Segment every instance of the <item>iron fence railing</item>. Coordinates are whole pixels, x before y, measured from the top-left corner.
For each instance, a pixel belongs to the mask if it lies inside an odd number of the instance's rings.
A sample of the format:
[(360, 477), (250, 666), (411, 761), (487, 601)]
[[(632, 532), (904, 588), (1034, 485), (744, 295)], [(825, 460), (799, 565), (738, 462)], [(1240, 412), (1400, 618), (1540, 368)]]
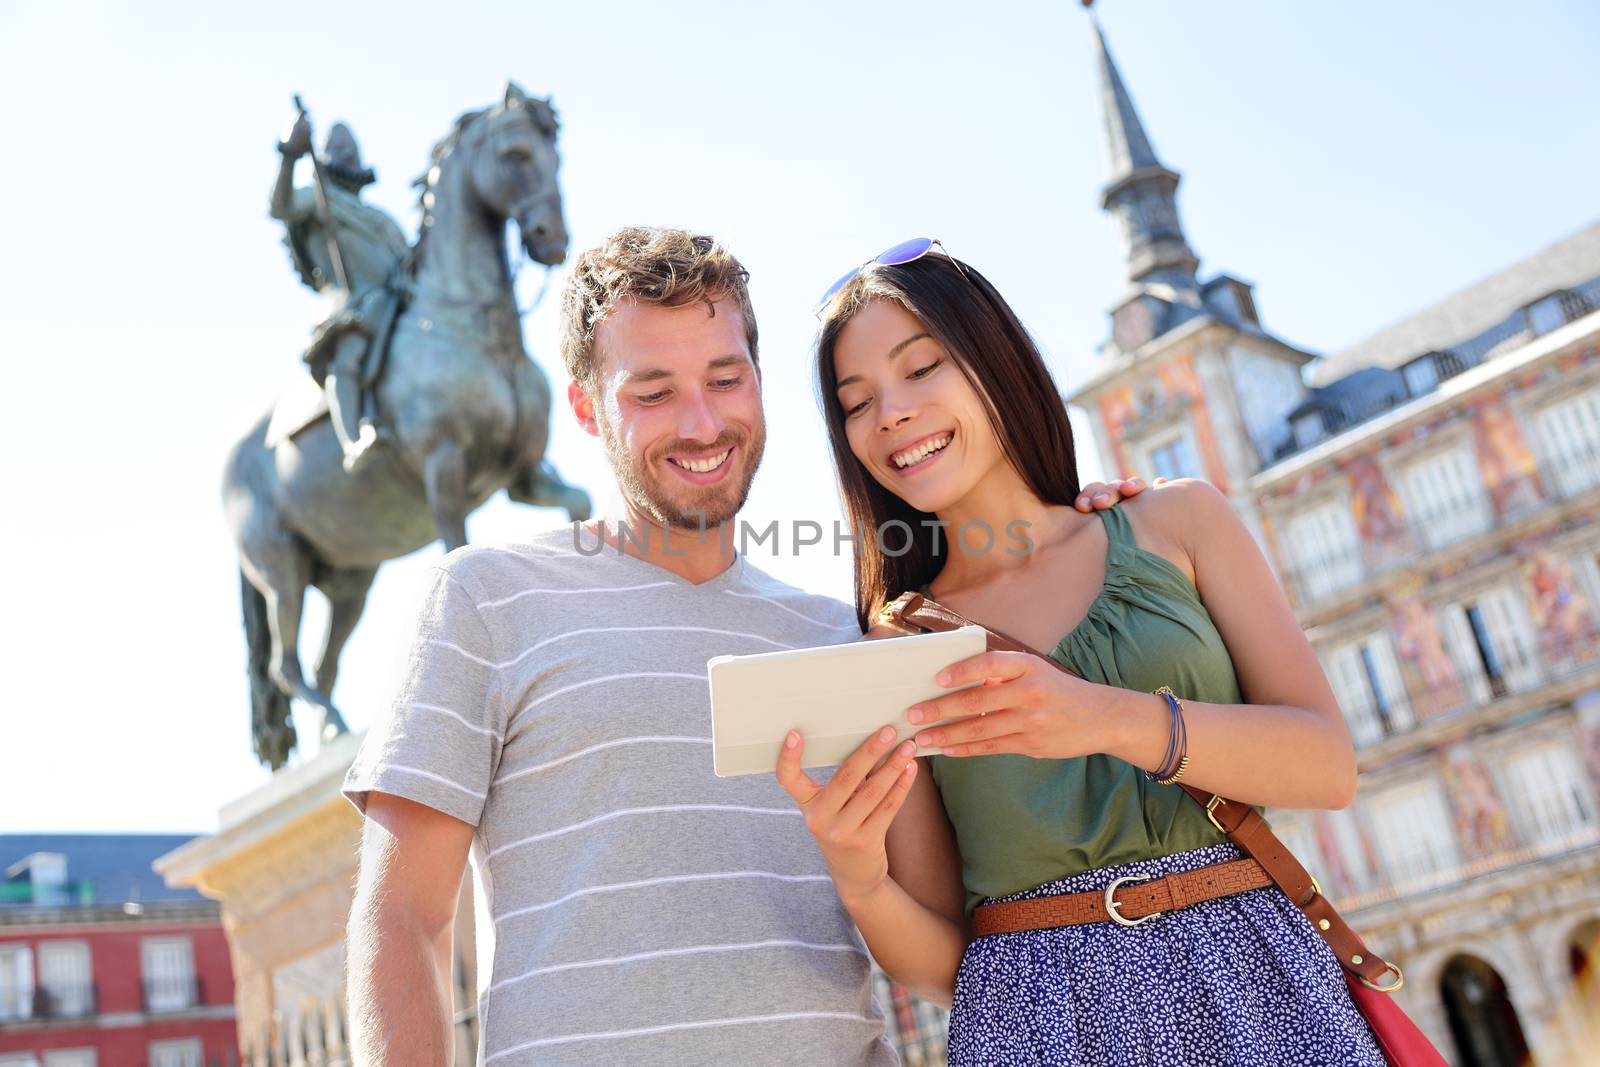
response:
[(1387, 866), (1353, 886), (1329, 886), (1330, 896), (1339, 910), (1349, 912), (1404, 897), (1450, 887), (1458, 888), (1471, 879), (1523, 865), (1600, 847), (1600, 826), (1590, 824), (1565, 835), (1552, 835), (1531, 843), (1521, 843), (1480, 856), (1443, 864), (1425, 861), (1422, 857), (1403, 858), (1398, 866)]
[[(1431, 360), (1433, 368), (1431, 392), (1440, 383), (1567, 324), (1593, 313), (1600, 305), (1600, 277), (1551, 295), (1556, 304), (1548, 305), (1543, 301), (1515, 310), (1499, 322), (1476, 335), (1450, 347), (1419, 356)], [(1324, 396), (1318, 402), (1323, 414), (1323, 436), (1303, 441), (1294, 435), (1279, 446), (1272, 458), (1276, 463), (1413, 399), (1415, 395), (1384, 394), (1380, 392), (1343, 400)]]
[(1486, 499), (1462, 496), (1408, 511), (1404, 497), (1399, 500), (1400, 515), (1406, 524), (1403, 534), (1378, 544), (1362, 540), (1323, 551), (1314, 558), (1292, 561), (1278, 572), (1297, 605), (1307, 608), (1369, 580), (1415, 565), (1422, 556), (1525, 519), (1534, 507), (1573, 500), (1600, 490), (1600, 442), (1572, 442), (1524, 474), (1523, 504), (1514, 503), (1497, 515)]
[(55, 1020), (85, 1018), (97, 1014), (97, 986), (91, 982), (79, 983), (52, 983), (39, 986), (35, 989), (33, 997), (33, 1018), (43, 1020)]

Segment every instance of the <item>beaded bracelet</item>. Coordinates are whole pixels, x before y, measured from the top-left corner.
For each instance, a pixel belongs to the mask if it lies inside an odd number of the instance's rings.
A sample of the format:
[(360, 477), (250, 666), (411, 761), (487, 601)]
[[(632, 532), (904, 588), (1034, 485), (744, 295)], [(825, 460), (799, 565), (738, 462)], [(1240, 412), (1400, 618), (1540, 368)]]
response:
[(1154, 695), (1162, 696), (1167, 702), (1171, 715), (1171, 723), (1167, 748), (1156, 771), (1145, 771), (1148, 778), (1164, 785), (1176, 784), (1185, 772), (1188, 764), (1186, 724), (1184, 718), (1182, 704), (1170, 687), (1163, 686), (1154, 691)]

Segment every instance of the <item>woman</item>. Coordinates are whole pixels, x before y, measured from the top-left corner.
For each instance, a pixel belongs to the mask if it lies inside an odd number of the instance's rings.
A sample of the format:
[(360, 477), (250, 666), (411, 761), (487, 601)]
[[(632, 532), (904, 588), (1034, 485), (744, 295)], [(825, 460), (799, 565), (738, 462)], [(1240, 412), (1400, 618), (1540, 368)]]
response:
[[(798, 770), (804, 739), (789, 735), (778, 777), (805, 813), (845, 903), (883, 969), (920, 996), (951, 1004), (950, 1063), (1383, 1064), (1365, 1021), (1351, 1002), (1336, 958), (1300, 910), (1273, 886), (1226, 893), (1135, 923), (1120, 916), (1127, 886), (1243, 859), (1173, 779), (1256, 806), (1342, 809), (1354, 798), (1355, 764), (1350, 739), (1325, 677), (1255, 542), (1214, 487), (1190, 479), (1155, 487), (1109, 510), (1081, 514), (1069, 418), (1037, 348), (1006, 303), (981, 274), (924, 244), (907, 262), (888, 253), (838, 282), (824, 304), (816, 372), (851, 527), (896, 532), (859, 540), (855, 595), (862, 629), (893, 596), (911, 588), (1052, 656), (1077, 678), (1027, 653), (994, 652), (952, 665), (937, 680), (945, 688), (984, 683), (908, 709), (927, 760), (884, 728), (821, 786)], [(1081, 893), (1108, 900), (1116, 916), (972, 937), (970, 920), (977, 906)], [(905, 527), (924, 535), (897, 556)]]

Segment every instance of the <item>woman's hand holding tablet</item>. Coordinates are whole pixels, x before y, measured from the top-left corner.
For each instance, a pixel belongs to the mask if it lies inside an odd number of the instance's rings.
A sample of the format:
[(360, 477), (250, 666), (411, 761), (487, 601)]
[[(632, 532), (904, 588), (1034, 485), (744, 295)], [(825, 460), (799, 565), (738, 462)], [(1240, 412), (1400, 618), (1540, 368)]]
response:
[(796, 730), (788, 733), (777, 764), (777, 779), (803, 811), (808, 829), (816, 837), (842, 901), (864, 900), (883, 885), (889, 874), (885, 838), (889, 827), (909, 793), (917, 773), (915, 742), (908, 740), (896, 743), (897, 728), (886, 725), (866, 740), (840, 766), (828, 782), (820, 785), (801, 770), (805, 742)]

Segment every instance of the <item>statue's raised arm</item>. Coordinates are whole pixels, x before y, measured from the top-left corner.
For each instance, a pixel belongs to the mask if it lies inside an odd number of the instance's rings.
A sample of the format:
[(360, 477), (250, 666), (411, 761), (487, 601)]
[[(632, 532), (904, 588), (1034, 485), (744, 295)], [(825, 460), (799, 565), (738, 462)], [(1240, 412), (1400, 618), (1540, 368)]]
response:
[(295, 187), (294, 174), (298, 161), (312, 152), (313, 138), (309, 116), (302, 109), (288, 135), (277, 144), (281, 162), (269, 205), (270, 216), (283, 222), (292, 264), (306, 286), (334, 297), (334, 309), (316, 327), (302, 358), (323, 391), (347, 467), (353, 470), (381, 436), (366, 393), (382, 360), (382, 347), (399, 306), (400, 269), (410, 248), (402, 230), (386, 212), (361, 200), (361, 189), (377, 180), (372, 169), (363, 165), (358, 143), (348, 125), (336, 122), (328, 133), (321, 159), (312, 158), (312, 184)]

